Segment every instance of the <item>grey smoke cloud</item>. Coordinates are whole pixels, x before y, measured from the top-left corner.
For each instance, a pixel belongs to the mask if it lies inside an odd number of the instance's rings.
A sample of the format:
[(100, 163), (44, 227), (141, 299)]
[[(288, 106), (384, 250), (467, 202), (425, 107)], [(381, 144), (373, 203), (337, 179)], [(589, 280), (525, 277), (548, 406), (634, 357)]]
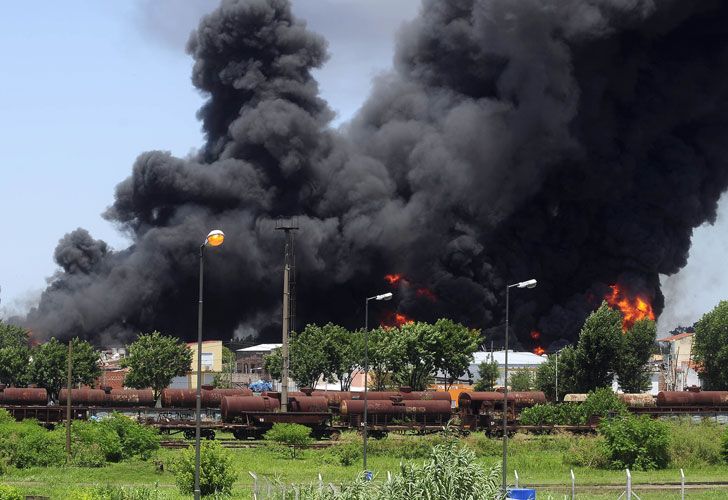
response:
[[(362, 297), (387, 288), (383, 275), (402, 271), (415, 286), (397, 288), (397, 310), (423, 321), (445, 316), (485, 329), (502, 322), (504, 284), (536, 276), (540, 287), (513, 296), (514, 329), (525, 343), (529, 329), (541, 328), (545, 342), (574, 336), (580, 324), (614, 282), (650, 298), (659, 314), (665, 304), (658, 276), (677, 273), (686, 263), (693, 228), (715, 219), (718, 199), (728, 184), (728, 78), (728, 8), (721, 2), (462, 0), (451, 2), (424, 0), (421, 11), (398, 35), (394, 69), (377, 77), (370, 97), (343, 131), (332, 129), (333, 111), (320, 97), (314, 73), (328, 58), (326, 41), (296, 19), (287, 0), (227, 0), (203, 19), (186, 46), (194, 61), (192, 81), (208, 99), (199, 113), (206, 141), (196, 158), (179, 159), (163, 152), (144, 152), (135, 163), (131, 177), (120, 183), (106, 217), (132, 236), (133, 246), (122, 252), (101, 251), (101, 243), (78, 230), (63, 239), (56, 251), (64, 266), (26, 322), (46, 335), (122, 336), (155, 328), (189, 338), (195, 332), (196, 250), (209, 228), (220, 227), (228, 236), (224, 247), (208, 254), (207, 310), (209, 337), (228, 338), (235, 331), (259, 331), (265, 339), (277, 338), (283, 239), (273, 230), (275, 218), (297, 216), (298, 313), (301, 321), (336, 321), (352, 327), (360, 324)], [(438, 300), (416, 292), (426, 286)]]

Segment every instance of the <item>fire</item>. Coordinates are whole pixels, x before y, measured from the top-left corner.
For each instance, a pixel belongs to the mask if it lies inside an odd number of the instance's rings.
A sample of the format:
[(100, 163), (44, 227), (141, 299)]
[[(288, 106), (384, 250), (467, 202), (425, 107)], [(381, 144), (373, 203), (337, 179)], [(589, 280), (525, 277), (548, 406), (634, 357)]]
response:
[(623, 317), (622, 324), (622, 330), (627, 331), (639, 320), (647, 318), (655, 321), (655, 315), (651, 305), (645, 298), (638, 296), (632, 298), (628, 297), (622, 288), (617, 284), (610, 286), (611, 293), (607, 294), (604, 298), (611, 307), (618, 308), (621, 312)]
[(411, 318), (402, 313), (389, 312), (385, 317), (380, 325), (386, 328), (400, 327), (406, 324), (411, 324), (416, 322)]
[(396, 284), (402, 279), (402, 275), (400, 274), (388, 274), (384, 276), (384, 278), (388, 283), (392, 285)]
[(530, 332), (530, 338), (535, 341), (539, 340), (541, 335), (540, 331), (534, 330)]
[(541, 354), (542, 356), (545, 352), (545, 350), (544, 348), (540, 346), (536, 346), (533, 350), (533, 353), (540, 356)]
[(437, 299), (435, 295), (432, 291), (427, 288), (422, 287), (422, 288), (417, 289), (416, 294), (418, 297), (422, 297), (427, 299), (431, 301), (431, 302), (435, 302)]

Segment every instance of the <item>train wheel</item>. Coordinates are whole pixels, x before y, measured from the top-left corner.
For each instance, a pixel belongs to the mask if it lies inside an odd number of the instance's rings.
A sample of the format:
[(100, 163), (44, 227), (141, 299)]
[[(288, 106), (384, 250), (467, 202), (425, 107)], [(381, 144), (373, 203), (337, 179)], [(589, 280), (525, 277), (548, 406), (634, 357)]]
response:
[(197, 436), (195, 436), (195, 431), (193, 430), (184, 430), (183, 434), (184, 434), (185, 439), (193, 439)]

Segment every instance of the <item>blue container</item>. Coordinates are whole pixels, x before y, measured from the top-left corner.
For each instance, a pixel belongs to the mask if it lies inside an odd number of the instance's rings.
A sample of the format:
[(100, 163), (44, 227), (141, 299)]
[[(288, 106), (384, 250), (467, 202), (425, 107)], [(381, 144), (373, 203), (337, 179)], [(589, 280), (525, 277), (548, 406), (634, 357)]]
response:
[(364, 473), (364, 477), (365, 481), (371, 481), (373, 478), (373, 472), (371, 471), (365, 471)]
[(536, 500), (536, 489), (520, 488), (513, 488), (508, 490), (508, 499), (517, 500)]

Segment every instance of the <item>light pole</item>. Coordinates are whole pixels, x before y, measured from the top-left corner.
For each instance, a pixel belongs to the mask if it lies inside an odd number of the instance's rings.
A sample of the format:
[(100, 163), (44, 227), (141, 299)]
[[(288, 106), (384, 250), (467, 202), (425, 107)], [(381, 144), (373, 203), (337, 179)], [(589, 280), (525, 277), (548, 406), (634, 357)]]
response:
[(509, 292), (510, 288), (533, 288), (538, 284), (534, 278), (529, 280), (509, 285), (506, 286), (505, 344), (504, 375), (504, 389), (503, 412), (503, 447), (502, 470), (502, 494), (507, 497), (507, 442), (508, 438), (507, 433), (507, 411), (508, 389), (508, 351), (509, 329)]
[(368, 372), (369, 368), (368, 359), (368, 306), (370, 300), (385, 301), (391, 300), (394, 295), (390, 292), (385, 293), (366, 298), (365, 305), (365, 362), (364, 395), (364, 406), (363, 441), (363, 467), (366, 474), (367, 471), (367, 450), (368, 428)]
[(206, 246), (216, 247), (222, 245), (225, 237), (221, 230), (214, 230), (209, 233), (199, 249), (199, 290), (198, 313), (198, 332), (197, 355), (196, 407), (195, 436), (195, 464), (194, 487), (194, 500), (200, 500), (201, 495), (200, 484), (200, 445), (201, 423), (201, 388), (202, 366), (202, 339), (203, 317), (203, 285), (204, 263), (204, 251)]

